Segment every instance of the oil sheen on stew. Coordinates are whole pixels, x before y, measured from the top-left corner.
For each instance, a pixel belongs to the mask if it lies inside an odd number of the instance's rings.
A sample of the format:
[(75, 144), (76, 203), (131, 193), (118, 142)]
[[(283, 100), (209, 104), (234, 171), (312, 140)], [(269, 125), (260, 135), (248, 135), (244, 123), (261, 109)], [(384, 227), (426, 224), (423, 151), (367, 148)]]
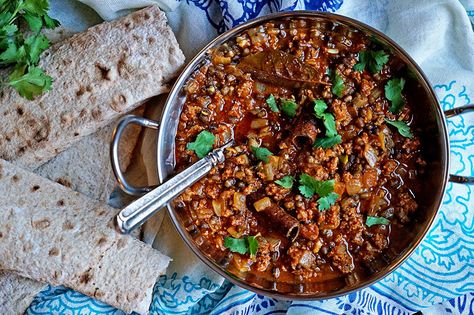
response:
[(185, 191), (174, 203), (182, 222), (201, 250), (237, 277), (282, 292), (294, 292), (298, 284), (300, 293), (311, 293), (337, 289), (354, 284), (386, 266), (406, 247), (418, 211), (417, 194), (421, 189), (416, 177), (424, 171), (425, 163), (412, 107), (415, 99), (406, 85), (409, 75), (405, 65), (385, 46), (360, 32), (341, 25), (308, 19), (266, 23), (248, 30), (209, 52), (207, 61), (195, 71), (184, 87), (185, 99), (176, 137), (176, 171), (183, 170), (214, 148), (220, 147), (233, 138), (236, 143), (225, 151), (226, 160), (207, 176)]

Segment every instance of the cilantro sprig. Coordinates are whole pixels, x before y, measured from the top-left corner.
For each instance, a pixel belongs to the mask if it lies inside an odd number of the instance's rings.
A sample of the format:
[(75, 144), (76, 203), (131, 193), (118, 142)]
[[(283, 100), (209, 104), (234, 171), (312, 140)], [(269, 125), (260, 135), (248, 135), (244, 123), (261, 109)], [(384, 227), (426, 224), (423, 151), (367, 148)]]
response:
[[(41, 55), (50, 45), (50, 41), (39, 32), (44, 28), (52, 29), (58, 26), (59, 22), (48, 15), (49, 5), (49, 0), (14, 0), (10, 1), (0, 1), (0, 65), (7, 66), (13, 66), (12, 70), (2, 85), (9, 85), (16, 89), (21, 96), (31, 100), (42, 93), (51, 89), (52, 84), (52, 80), (41, 68), (37, 67)], [(19, 26), (25, 24), (30, 29), (20, 28)]]
[(391, 106), (388, 110), (394, 114), (398, 114), (403, 108), (405, 103), (403, 98), (402, 91), (406, 81), (402, 78), (395, 78), (388, 81), (384, 89), (386, 98), (391, 101)]
[(354, 67), (354, 71), (362, 72), (366, 67), (373, 74), (380, 72), (385, 64), (389, 61), (389, 55), (382, 50), (376, 51), (368, 50), (359, 52), (359, 61)]
[(270, 94), (268, 98), (266, 99), (266, 103), (269, 107), (272, 112), (279, 113), (281, 108), (282, 113), (291, 118), (295, 117), (296, 115), (296, 111), (298, 107), (298, 104), (294, 101), (296, 100), (290, 99), (280, 98), (279, 100), (280, 106), (278, 106), (277, 101), (274, 96), (273, 94)]
[(312, 198), (316, 193), (319, 197), (318, 201), (318, 210), (323, 211), (329, 209), (331, 205), (333, 205), (340, 196), (334, 192), (335, 181), (333, 180), (320, 181), (305, 173), (300, 176), (299, 183), (300, 183), (299, 190), (302, 195), (307, 198)]
[(268, 163), (269, 161), (269, 156), (271, 156), (274, 154), (266, 148), (252, 146), (251, 149), (253, 153), (257, 159), (263, 161), (264, 163)]
[(329, 68), (327, 72), (330, 77), (332, 85), (331, 91), (336, 97), (341, 98), (345, 89), (344, 81), (341, 76), (337, 74), (335, 70), (329, 70)]
[(270, 95), (266, 100), (267, 105), (269, 106), (272, 112), (279, 112), (278, 106), (277, 105), (276, 100), (273, 94), (270, 94)]
[(284, 114), (291, 118), (292, 118), (296, 115), (296, 111), (298, 107), (298, 106), (294, 100), (288, 99), (281, 99), (281, 109)]
[(412, 139), (413, 138), (413, 134), (411, 133), (410, 128), (406, 123), (402, 121), (390, 120), (386, 118), (385, 117), (385, 122), (397, 128), (398, 132), (404, 137)]
[(325, 138), (320, 138), (315, 140), (314, 146), (319, 147), (328, 148), (333, 146), (342, 142), (341, 136), (337, 132), (334, 116), (330, 113), (325, 112), (328, 107), (326, 103), (322, 100), (314, 100), (314, 111), (316, 117), (323, 120), (324, 125), (326, 129)]
[(367, 216), (366, 220), (366, 224), (369, 228), (370, 227), (374, 225), (386, 225), (390, 224), (390, 221), (387, 219), (383, 217)]
[(199, 158), (203, 158), (204, 157), (212, 150), (215, 140), (215, 136), (210, 132), (206, 130), (204, 130), (199, 133), (194, 142), (191, 142), (187, 144), (186, 149), (194, 151)]
[(274, 182), (284, 188), (288, 189), (292, 188), (294, 180), (294, 177), (290, 175), (286, 175), (288, 176), (285, 176), (279, 180), (277, 180)]
[(224, 246), (232, 252), (236, 252), (240, 254), (245, 254), (249, 253), (251, 258), (255, 257), (258, 250), (258, 241), (255, 236), (248, 236), (241, 238), (225, 237), (224, 242)]

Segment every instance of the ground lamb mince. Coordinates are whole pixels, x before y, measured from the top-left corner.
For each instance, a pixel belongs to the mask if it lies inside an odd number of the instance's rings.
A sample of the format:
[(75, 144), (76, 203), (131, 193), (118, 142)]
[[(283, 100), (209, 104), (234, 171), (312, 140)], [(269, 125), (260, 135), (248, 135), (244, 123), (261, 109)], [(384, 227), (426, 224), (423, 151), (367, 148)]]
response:
[[(402, 109), (394, 114), (390, 109), (396, 101), (387, 94), (386, 86), (391, 79), (409, 80), (405, 65), (386, 47), (358, 31), (336, 24), (302, 19), (262, 24), (247, 31), (209, 52), (207, 61), (192, 76), (185, 85), (186, 100), (180, 118), (176, 139), (176, 157), (177, 171), (183, 170), (199, 159), (195, 152), (186, 148), (204, 129), (215, 136), (214, 148), (221, 146), (234, 137), (235, 145), (225, 151), (226, 161), (176, 199), (174, 205), (185, 226), (199, 247), (233, 274), (248, 281), (272, 283), (277, 291), (291, 291), (299, 284), (304, 292), (335, 290), (364, 278), (386, 266), (404, 247), (416, 220), (418, 183), (417, 176), (424, 171), (424, 164), (412, 108), (414, 98), (403, 88), (401, 96)], [(334, 180), (332, 192), (339, 196), (326, 210), (321, 210), (318, 192), (309, 198), (301, 193), (300, 180), (304, 173), (319, 181)], [(313, 142), (330, 137), (324, 118), (315, 114), (315, 101), (323, 101), (327, 106), (326, 113), (333, 117), (341, 142), (328, 147), (314, 146)], [(255, 256), (233, 252), (225, 246), (225, 238), (242, 239), (247, 236), (256, 236), (258, 250)], [(404, 137), (386, 120), (406, 122), (414, 137)], [(272, 153), (267, 162), (258, 159), (252, 147), (266, 148)], [(294, 180), (290, 189), (275, 182), (286, 176), (293, 176)], [(297, 105), (294, 117), (283, 108), (286, 99)], [(368, 217), (387, 219), (389, 223), (369, 225)], [(279, 112), (269, 106), (271, 94)], [(365, 68), (356, 72), (360, 65), (365, 57)]]

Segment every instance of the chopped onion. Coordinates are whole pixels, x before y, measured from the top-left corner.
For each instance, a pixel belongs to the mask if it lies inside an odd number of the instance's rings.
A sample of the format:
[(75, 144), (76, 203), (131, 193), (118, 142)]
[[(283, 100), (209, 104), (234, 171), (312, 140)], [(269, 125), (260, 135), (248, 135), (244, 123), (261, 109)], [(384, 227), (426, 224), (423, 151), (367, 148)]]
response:
[(254, 136), (249, 136), (248, 139), (249, 139), (248, 144), (249, 147), (259, 147), (260, 145), (259, 141), (256, 140)]
[(269, 197), (265, 197), (260, 199), (254, 203), (254, 206), (257, 212), (263, 211), (264, 210), (272, 205)]
[(246, 196), (241, 193), (237, 192), (235, 192), (233, 196), (233, 207), (238, 210), (243, 211), (246, 209)]
[(263, 165), (263, 171), (265, 178), (265, 180), (272, 181), (274, 180), (274, 169), (272, 164), (268, 163)]
[(232, 226), (228, 228), (227, 231), (232, 237), (236, 238), (240, 238), (242, 235), (242, 233), (237, 231), (234, 226)]
[(365, 173), (364, 171), (363, 179), (364, 185), (366, 188), (370, 188), (376, 186), (378, 177), (378, 174), (376, 169), (372, 168), (373, 169), (368, 169)]
[(251, 121), (250, 128), (253, 129), (259, 129), (268, 126), (268, 120), (266, 119), (259, 118)]
[(315, 244), (313, 248), (313, 253), (317, 254), (321, 248), (323, 244), (321, 239), (318, 239), (318, 240)]
[(332, 54), (338, 54), (339, 52), (339, 50), (335, 48), (330, 48), (326, 49), (327, 53)]
[(368, 144), (366, 144), (365, 147), (364, 152), (364, 156), (371, 167), (373, 167), (376, 165), (377, 159), (377, 155), (375, 150)]
[(350, 180), (350, 181), (346, 183), (346, 190), (349, 195), (352, 195), (357, 194), (361, 191), (362, 187), (362, 185), (359, 179), (355, 178), (354, 178)]
[(311, 269), (313, 265), (314, 266), (316, 262), (316, 258), (314, 254), (311, 252), (307, 250), (305, 250), (303, 254), (301, 256), (299, 260), (299, 264), (306, 269)]
[(218, 55), (214, 55), (212, 61), (212, 63), (216, 65), (219, 64), (230, 64), (232, 59), (230, 58), (232, 57), (227, 57)]
[(273, 156), (269, 156), (269, 164), (271, 164), (272, 165), (274, 170), (279, 170), (280, 164), (280, 157), (272, 155)]
[(224, 201), (220, 198), (216, 200), (212, 200), (212, 204), (213, 208), (214, 211), (217, 216), (221, 216), (225, 206)]

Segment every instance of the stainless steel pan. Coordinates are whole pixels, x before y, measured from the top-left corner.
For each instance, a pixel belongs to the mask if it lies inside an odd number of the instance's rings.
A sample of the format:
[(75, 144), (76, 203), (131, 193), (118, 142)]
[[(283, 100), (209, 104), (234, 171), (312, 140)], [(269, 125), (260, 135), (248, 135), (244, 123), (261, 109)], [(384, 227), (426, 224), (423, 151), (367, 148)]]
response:
[[(391, 272), (407, 259), (423, 239), (430, 228), (442, 202), (448, 180), (459, 183), (474, 183), (474, 178), (453, 175), (449, 175), (449, 144), (448, 133), (445, 119), (470, 111), (474, 111), (474, 105), (470, 105), (443, 112), (432, 88), (422, 71), (408, 54), (394, 42), (382, 33), (356, 20), (330, 13), (303, 11), (278, 13), (255, 19), (230, 30), (214, 39), (190, 61), (174, 85), (167, 99), (160, 122), (134, 116), (127, 116), (117, 126), (111, 148), (112, 165), (121, 188), (129, 194), (139, 196), (150, 192), (155, 187), (134, 187), (127, 182), (120, 169), (118, 157), (118, 145), (122, 131), (127, 125), (131, 123), (159, 130), (156, 160), (159, 180), (163, 184), (173, 173), (175, 164), (174, 155), (174, 143), (179, 119), (184, 100), (183, 86), (189, 77), (207, 59), (207, 51), (212, 48), (218, 46), (248, 29), (272, 20), (299, 18), (315, 19), (334, 22), (365, 32), (391, 48), (393, 52), (407, 64), (419, 83), (418, 86), (426, 101), (419, 105), (423, 107), (418, 110), (423, 113), (424, 117), (420, 124), (424, 131), (421, 141), (431, 144), (426, 148), (428, 158), (428, 176), (425, 180), (425, 185), (429, 191), (430, 198), (419, 200), (422, 216), (411, 241), (404, 251), (392, 260), (387, 266), (376, 272), (367, 279), (343, 287), (336, 290), (307, 293), (301, 285), (296, 285), (284, 291), (275, 290), (275, 283), (252, 278), (247, 278), (231, 274), (226, 269), (223, 263), (212, 258), (210, 254), (197, 247), (171, 203), (166, 204), (168, 212), (177, 230), (185, 242), (200, 259), (216, 272), (235, 284), (252, 291), (272, 297), (297, 300), (312, 300), (329, 298), (339, 296), (365, 287), (379, 280)], [(140, 220), (147, 219), (142, 216)]]

